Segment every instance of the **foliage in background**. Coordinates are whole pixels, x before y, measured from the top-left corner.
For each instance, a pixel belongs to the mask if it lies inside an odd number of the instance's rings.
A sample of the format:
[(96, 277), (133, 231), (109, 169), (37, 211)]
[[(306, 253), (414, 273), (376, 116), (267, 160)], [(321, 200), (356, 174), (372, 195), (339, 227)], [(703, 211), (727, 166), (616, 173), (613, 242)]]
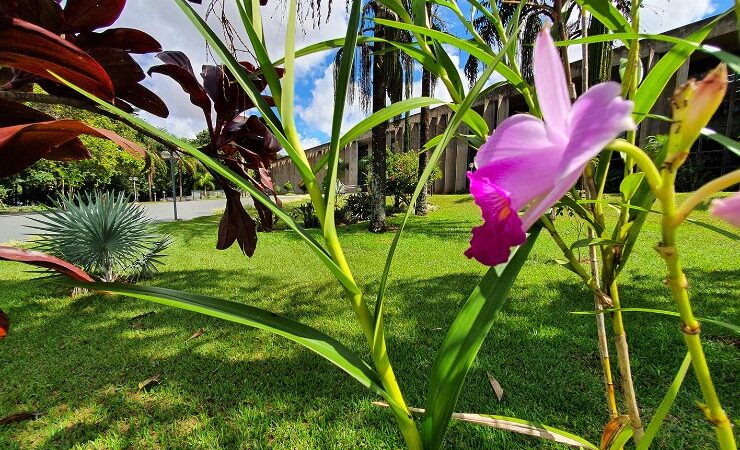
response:
[(104, 281), (110, 282), (118, 280), (134, 281), (152, 276), (158, 269), (163, 253), (172, 242), (169, 236), (159, 236), (151, 230), (151, 222), (142, 206), (131, 204), (123, 193), (103, 193), (99, 191), (93, 194), (60, 197), (54, 210), (43, 212), (40, 218), (32, 218), (35, 224), (34, 228), (40, 231), (34, 244), (36, 249), (58, 257), (82, 268), (88, 273)]
[[(419, 153), (415, 151), (405, 152), (394, 152), (389, 150), (387, 153), (387, 172), (386, 179), (387, 195), (394, 195), (394, 208), (399, 209), (408, 207), (411, 198), (417, 185), (419, 179), (418, 164)], [(438, 166), (435, 166), (426, 182), (427, 189), (431, 187), (435, 181), (441, 179), (442, 173)]]

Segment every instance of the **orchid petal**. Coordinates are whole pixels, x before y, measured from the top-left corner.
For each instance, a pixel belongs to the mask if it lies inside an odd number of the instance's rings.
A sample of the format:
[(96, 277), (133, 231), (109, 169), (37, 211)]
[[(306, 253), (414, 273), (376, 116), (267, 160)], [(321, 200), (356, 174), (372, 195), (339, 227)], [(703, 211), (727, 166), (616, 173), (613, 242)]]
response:
[(740, 227), (740, 193), (737, 193), (729, 198), (721, 199), (716, 199), (712, 201), (710, 208), (711, 213), (715, 216), (720, 218), (737, 227)]
[(624, 132), (636, 128), (632, 116), (633, 102), (621, 99), (620, 94), (620, 85), (613, 82), (597, 84), (575, 101), (570, 119), (569, 141), (559, 172), (568, 175), (574, 171), (582, 171), (585, 164), (602, 150), (605, 146)]
[(521, 218), (523, 229), (527, 230), (550, 208), (560, 199), (565, 196), (570, 189), (577, 181), (583, 168), (578, 171), (574, 171), (558, 180), (547, 194), (532, 205)]
[(511, 156), (504, 158), (498, 158), (474, 172), (469, 178), (474, 177), (478, 181), (505, 191), (510, 200), (512, 210), (517, 211), (525, 206), (535, 198), (542, 195), (552, 189), (558, 177), (557, 169), (565, 148), (551, 145), (543, 147), (532, 146), (528, 140), (523, 140), (520, 151), (517, 156)]
[(511, 247), (522, 244), (526, 237), (516, 210), (512, 209), (511, 202), (507, 192), (492, 184), (488, 178), (478, 173), (468, 172), (468, 177), (470, 181), (470, 190), (476, 203), (481, 209), (484, 220), (484, 225), (473, 228), (470, 246), (464, 254), (469, 258), (474, 258), (483, 264), (492, 266), (508, 261)]
[(543, 117), (549, 128), (561, 135), (567, 136), (568, 126), (568, 117), (571, 110), (571, 104), (562, 63), (559, 54), (549, 33), (549, 27), (545, 27), (539, 33), (535, 42), (534, 53), (534, 83)]
[[(548, 135), (544, 122), (536, 117), (525, 114), (517, 114), (508, 118), (496, 127), (495, 131), (480, 148), (475, 157), (475, 164), (478, 169), (501, 159), (523, 156), (527, 152), (537, 148), (553, 147), (553, 142)], [(564, 148), (567, 141), (558, 141)]]

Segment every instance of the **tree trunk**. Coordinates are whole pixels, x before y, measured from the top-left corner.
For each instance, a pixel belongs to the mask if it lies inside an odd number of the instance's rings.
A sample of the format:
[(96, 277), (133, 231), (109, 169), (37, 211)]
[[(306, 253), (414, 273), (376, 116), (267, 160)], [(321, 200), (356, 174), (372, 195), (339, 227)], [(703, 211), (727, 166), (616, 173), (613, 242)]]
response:
[[(422, 107), (420, 111), (419, 138), (420, 147), (424, 146), (429, 138), (428, 133), (429, 107)], [(416, 215), (427, 215), (427, 185), (421, 191), (416, 201), (415, 210)], [(431, 97), (431, 74), (428, 70), (423, 69), (422, 74), (421, 97)], [(428, 159), (428, 153), (420, 148), (418, 163), (418, 176), (420, 181), (423, 172), (426, 168)]]
[(183, 165), (178, 167), (179, 177), (179, 201), (182, 202), (183, 200), (183, 172), (184, 164), (181, 164)]
[[(380, 232), (385, 231), (386, 227), (385, 203), (387, 160), (386, 155), (386, 144), (387, 122), (383, 122), (372, 129), (372, 171), (371, 194), (372, 205), (370, 215), (369, 230), (373, 232)], [(373, 113), (385, 108), (386, 88), (385, 74), (383, 72), (383, 57), (382, 52), (385, 45), (381, 42), (375, 42), (373, 47), (372, 91), (373, 89), (372, 107)], [(385, 7), (374, 3), (375, 17), (385, 18)], [(374, 35), (382, 39), (385, 35), (384, 27), (375, 23)]]

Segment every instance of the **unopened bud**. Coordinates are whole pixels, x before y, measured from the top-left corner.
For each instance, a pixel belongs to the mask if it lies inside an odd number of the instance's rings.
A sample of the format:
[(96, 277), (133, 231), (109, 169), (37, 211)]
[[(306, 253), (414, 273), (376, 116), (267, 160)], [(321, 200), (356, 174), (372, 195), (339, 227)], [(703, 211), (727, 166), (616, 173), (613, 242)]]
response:
[(673, 123), (670, 129), (667, 151), (666, 163), (671, 164), (674, 169), (681, 165), (685, 160), (692, 145), (699, 136), (701, 131), (709, 122), (723, 100), (727, 88), (728, 78), (726, 65), (722, 63), (713, 70), (702, 80), (698, 82), (692, 79), (678, 88), (671, 99), (671, 104), (673, 111)]

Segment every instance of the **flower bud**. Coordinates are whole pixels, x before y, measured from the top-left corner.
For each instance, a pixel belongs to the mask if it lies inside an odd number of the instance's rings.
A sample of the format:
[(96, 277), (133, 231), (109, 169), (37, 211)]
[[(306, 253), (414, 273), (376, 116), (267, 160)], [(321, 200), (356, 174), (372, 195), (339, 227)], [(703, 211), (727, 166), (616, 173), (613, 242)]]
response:
[(709, 122), (723, 100), (727, 88), (728, 78), (726, 65), (722, 63), (713, 70), (702, 80), (698, 82), (693, 78), (675, 90), (671, 103), (673, 111), (673, 123), (670, 129), (667, 151), (666, 164), (670, 164), (674, 170), (679, 167), (685, 160), (692, 145), (699, 136), (701, 131)]

